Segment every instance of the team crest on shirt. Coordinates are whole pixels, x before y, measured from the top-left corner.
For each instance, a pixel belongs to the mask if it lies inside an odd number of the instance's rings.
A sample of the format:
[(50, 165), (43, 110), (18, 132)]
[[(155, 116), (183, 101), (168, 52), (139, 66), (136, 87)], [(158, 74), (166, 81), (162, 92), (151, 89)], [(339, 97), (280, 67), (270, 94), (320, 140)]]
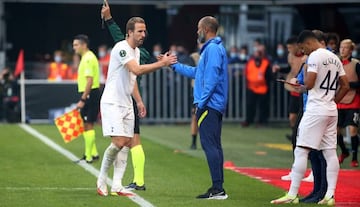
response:
[(125, 57), (126, 55), (126, 51), (125, 50), (121, 50), (119, 53), (121, 57)]

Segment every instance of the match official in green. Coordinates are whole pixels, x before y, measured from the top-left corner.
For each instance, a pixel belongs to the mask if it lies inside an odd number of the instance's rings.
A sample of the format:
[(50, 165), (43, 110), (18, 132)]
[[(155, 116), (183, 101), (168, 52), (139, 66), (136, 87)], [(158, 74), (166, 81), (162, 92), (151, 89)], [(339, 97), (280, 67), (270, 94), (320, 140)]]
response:
[(95, 135), (94, 124), (97, 119), (99, 111), (100, 97), (100, 92), (99, 88), (100, 84), (99, 65), (97, 57), (95, 56), (93, 52), (89, 50), (89, 39), (87, 35), (80, 34), (74, 37), (73, 44), (73, 48), (76, 54), (81, 55), (81, 60), (78, 69), (78, 91), (80, 95), (80, 99), (77, 104), (84, 122), (84, 132), (83, 134), (85, 142), (85, 153), (83, 158), (87, 163), (91, 163), (95, 160), (99, 159), (97, 148), (95, 142)]

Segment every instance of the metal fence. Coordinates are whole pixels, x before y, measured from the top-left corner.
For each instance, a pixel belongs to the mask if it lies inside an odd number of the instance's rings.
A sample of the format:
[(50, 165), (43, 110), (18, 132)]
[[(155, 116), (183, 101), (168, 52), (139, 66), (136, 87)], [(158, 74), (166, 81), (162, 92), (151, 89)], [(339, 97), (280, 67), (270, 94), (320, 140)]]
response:
[[(189, 122), (191, 117), (192, 97), (192, 91), (191, 80), (174, 72), (170, 69), (162, 69), (150, 74), (143, 76), (141, 83), (143, 102), (147, 105), (148, 115), (143, 121), (147, 123), (168, 123)], [(243, 75), (243, 71), (244, 65), (240, 64), (230, 64), (228, 68), (229, 72), (229, 95), (228, 104), (224, 120), (226, 122), (240, 122), (245, 120), (246, 110), (246, 91), (245, 78)], [(288, 117), (288, 94), (281, 83), (271, 82), (269, 93), (269, 121), (286, 121)]]
[[(141, 87), (143, 100), (147, 108), (148, 115), (141, 123), (179, 123), (190, 122), (191, 117), (192, 97), (192, 91), (191, 80), (174, 72), (168, 68), (164, 68), (153, 73), (142, 76), (140, 87)], [(72, 81), (50, 82), (44, 79), (25, 79), (24, 84), (23, 110), (25, 111), (27, 119), (33, 122), (47, 122), (52, 120), (54, 110), (65, 108), (78, 100), (77, 88), (76, 83)], [(224, 118), (224, 122), (239, 122), (244, 121), (246, 113), (246, 90), (243, 72), (244, 65), (238, 64), (234, 64), (228, 66), (229, 72), (229, 96), (227, 109)], [(281, 83), (271, 82), (269, 93), (269, 121), (286, 121), (288, 116), (288, 94)], [(35, 77), (29, 70), (25, 73), (25, 77)]]

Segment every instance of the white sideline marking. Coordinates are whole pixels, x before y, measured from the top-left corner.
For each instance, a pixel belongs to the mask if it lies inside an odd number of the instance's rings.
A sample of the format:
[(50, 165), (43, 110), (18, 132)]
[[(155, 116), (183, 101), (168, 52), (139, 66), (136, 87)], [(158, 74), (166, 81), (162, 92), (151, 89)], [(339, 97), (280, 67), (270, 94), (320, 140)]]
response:
[[(28, 125), (24, 124), (19, 124), (20, 127), (53, 149), (66, 157), (70, 160), (74, 162), (78, 160), (79, 160), (79, 158), (69, 151), (63, 148), (51, 140), (51, 139), (44, 135), (39, 132)], [(128, 198), (137, 204), (142, 207), (153, 207), (155, 206), (137, 194), (133, 192), (131, 192), (135, 195), (126, 197)], [(84, 162), (79, 162), (77, 164), (96, 177), (98, 177), (99, 171), (99, 170), (92, 166)], [(112, 180), (108, 177), (106, 181), (108, 185), (112, 185)]]
[(82, 191), (87, 190), (92, 191), (96, 191), (96, 188), (76, 187), (70, 188), (72, 187), (0, 187), (0, 189), (11, 191), (47, 191)]

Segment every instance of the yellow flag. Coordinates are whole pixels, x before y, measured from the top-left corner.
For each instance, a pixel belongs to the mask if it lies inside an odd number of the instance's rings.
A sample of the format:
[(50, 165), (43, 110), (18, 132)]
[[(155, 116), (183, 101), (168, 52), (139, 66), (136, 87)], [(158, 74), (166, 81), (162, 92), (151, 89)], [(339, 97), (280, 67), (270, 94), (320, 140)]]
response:
[(65, 142), (66, 143), (67, 143), (75, 139), (83, 133), (84, 129), (84, 125), (79, 111), (75, 109), (71, 111), (70, 111), (55, 119), (55, 124), (57, 127)]

